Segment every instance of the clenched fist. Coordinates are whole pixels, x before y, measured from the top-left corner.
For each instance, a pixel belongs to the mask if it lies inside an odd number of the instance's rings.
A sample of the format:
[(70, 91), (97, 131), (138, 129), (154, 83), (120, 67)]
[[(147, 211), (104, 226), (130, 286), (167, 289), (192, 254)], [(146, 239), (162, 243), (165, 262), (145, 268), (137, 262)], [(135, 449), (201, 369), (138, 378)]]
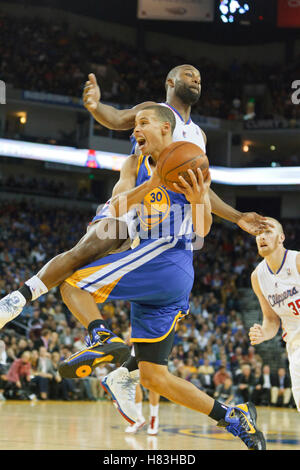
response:
[(265, 341), (264, 332), (263, 334), (262, 326), (259, 324), (255, 324), (250, 328), (249, 332), (249, 336), (251, 344), (252, 345), (257, 345)]

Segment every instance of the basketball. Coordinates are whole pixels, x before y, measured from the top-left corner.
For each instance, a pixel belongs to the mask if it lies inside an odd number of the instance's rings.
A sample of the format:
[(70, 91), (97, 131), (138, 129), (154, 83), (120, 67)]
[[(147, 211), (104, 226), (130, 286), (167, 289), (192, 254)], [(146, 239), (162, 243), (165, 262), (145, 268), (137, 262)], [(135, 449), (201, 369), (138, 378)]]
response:
[(164, 185), (170, 190), (175, 192), (179, 192), (174, 188), (173, 183), (177, 183), (181, 187), (180, 181), (177, 177), (182, 176), (187, 182), (191, 183), (190, 177), (188, 172), (188, 168), (196, 172), (199, 167), (205, 180), (209, 170), (209, 162), (207, 156), (200, 147), (190, 142), (182, 141), (173, 142), (173, 143), (163, 150), (158, 159), (157, 168), (158, 173), (162, 180)]

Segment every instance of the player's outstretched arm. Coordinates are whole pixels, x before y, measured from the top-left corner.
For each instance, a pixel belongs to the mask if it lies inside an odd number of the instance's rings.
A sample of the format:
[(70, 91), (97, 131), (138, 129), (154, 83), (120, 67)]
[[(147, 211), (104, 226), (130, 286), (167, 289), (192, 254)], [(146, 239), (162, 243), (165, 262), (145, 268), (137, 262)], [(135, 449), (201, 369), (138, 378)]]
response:
[(135, 106), (135, 107), (128, 109), (120, 110), (114, 107), (101, 102), (101, 91), (94, 74), (90, 73), (88, 77), (88, 81), (86, 81), (83, 93), (83, 102), (86, 109), (91, 113), (95, 120), (105, 127), (114, 130), (128, 130), (133, 128), (136, 114), (147, 105), (154, 104), (153, 102), (145, 102)]
[(255, 212), (248, 212), (242, 213), (226, 203), (210, 188), (209, 195), (212, 209), (212, 213), (224, 219), (236, 224), (243, 230), (254, 236), (258, 235), (268, 228), (274, 226), (272, 222), (265, 217), (260, 215)]
[(251, 279), (252, 287), (259, 301), (262, 310), (263, 316), (263, 320), (262, 325), (256, 323), (250, 328), (249, 332), (249, 336), (251, 345), (257, 345), (265, 341), (272, 339), (277, 333), (279, 329), (280, 325), (280, 319), (278, 316), (270, 306), (261, 291), (257, 277), (257, 273), (255, 269), (251, 275)]

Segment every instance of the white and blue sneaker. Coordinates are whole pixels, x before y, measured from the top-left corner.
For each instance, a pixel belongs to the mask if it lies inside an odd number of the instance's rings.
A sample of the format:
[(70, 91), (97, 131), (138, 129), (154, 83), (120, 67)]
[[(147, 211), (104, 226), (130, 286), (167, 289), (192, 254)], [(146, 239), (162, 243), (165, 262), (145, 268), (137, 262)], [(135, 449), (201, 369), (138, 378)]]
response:
[(0, 300), (0, 330), (5, 326), (5, 324), (17, 317), (21, 313), (23, 309), (26, 304), (26, 300), (22, 294), (18, 291), (14, 291)]
[(101, 385), (107, 393), (111, 395), (114, 404), (120, 413), (130, 424), (134, 424), (139, 421), (139, 414), (135, 403), (136, 387), (139, 382), (139, 370), (129, 372), (127, 368), (123, 367), (120, 367), (110, 373), (102, 380)]

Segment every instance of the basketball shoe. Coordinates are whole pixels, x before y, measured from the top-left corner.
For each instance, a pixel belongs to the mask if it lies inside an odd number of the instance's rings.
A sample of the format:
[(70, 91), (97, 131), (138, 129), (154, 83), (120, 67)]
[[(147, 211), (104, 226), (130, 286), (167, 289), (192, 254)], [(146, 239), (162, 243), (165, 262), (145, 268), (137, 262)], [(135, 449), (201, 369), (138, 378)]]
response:
[(81, 378), (89, 376), (96, 367), (101, 363), (108, 363), (121, 364), (127, 360), (130, 354), (130, 350), (123, 340), (107, 329), (103, 328), (95, 328), (86, 339), (87, 347), (84, 349), (75, 353), (63, 361), (59, 366), (59, 373), (64, 378)]
[(159, 420), (158, 416), (150, 416), (150, 420), (149, 425), (147, 430), (147, 434), (150, 435), (157, 435), (158, 433), (159, 424)]
[(20, 292), (15, 291), (5, 296), (5, 297), (0, 300), (0, 329), (4, 327), (4, 325), (18, 316), (22, 311), (26, 303), (26, 300)]
[(139, 382), (139, 370), (129, 372), (127, 368), (123, 367), (119, 367), (104, 378), (101, 384), (106, 392), (111, 395), (114, 404), (120, 413), (130, 424), (136, 424), (139, 420), (139, 416), (137, 408), (135, 404), (136, 387)]
[(248, 402), (243, 404), (227, 408), (226, 417), (218, 422), (217, 426), (225, 427), (227, 431), (241, 439), (250, 450), (266, 450), (266, 445), (263, 433), (256, 428), (256, 418), (257, 416), (256, 409), (253, 403)]
[(145, 424), (145, 418), (143, 417), (141, 418), (140, 418), (133, 424), (126, 427), (125, 432), (126, 433), (130, 434), (134, 434), (138, 432), (141, 428), (142, 429)]

